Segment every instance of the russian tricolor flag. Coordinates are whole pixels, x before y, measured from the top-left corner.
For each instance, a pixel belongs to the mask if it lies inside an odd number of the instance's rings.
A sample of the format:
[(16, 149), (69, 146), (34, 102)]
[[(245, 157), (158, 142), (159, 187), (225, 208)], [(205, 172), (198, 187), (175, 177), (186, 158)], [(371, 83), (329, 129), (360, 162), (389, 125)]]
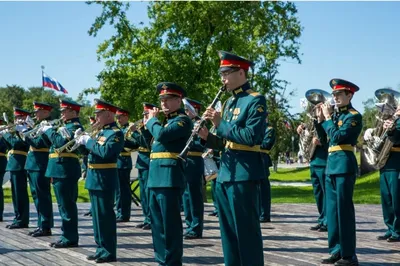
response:
[(57, 91), (64, 92), (62, 93), (68, 94), (68, 91), (55, 79), (48, 76), (43, 72), (42, 73), (42, 85), (43, 87), (47, 87), (53, 89)]

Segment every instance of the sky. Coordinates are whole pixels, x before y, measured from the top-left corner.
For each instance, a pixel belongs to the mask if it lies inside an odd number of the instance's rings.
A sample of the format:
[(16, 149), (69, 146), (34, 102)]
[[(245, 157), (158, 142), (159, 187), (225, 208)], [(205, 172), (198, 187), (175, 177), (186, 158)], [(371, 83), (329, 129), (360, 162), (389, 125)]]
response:
[[(364, 100), (372, 98), (375, 90), (387, 86), (397, 88), (400, 83), (400, 24), (398, 18), (400, 2), (296, 2), (298, 14), (303, 30), (300, 40), (301, 46), (300, 52), (301, 64), (291, 60), (281, 60), (280, 73), (279, 77), (289, 82), (288, 91), (295, 90), (296, 96), (290, 98), (291, 112), (301, 112), (300, 100), (308, 89), (317, 88), (330, 92), (329, 81), (333, 78), (342, 78), (357, 84), (360, 88), (353, 98), (353, 106), (362, 113)], [(87, 32), (97, 15), (101, 14), (101, 8), (96, 5), (88, 5), (83, 2), (0, 2), (0, 16), (2, 20), (0, 27), (0, 86), (16, 84), (26, 88), (33, 86), (41, 86), (41, 66), (45, 65), (45, 71), (49, 76), (57, 79), (69, 92), (68, 96), (75, 98), (82, 88), (97, 87), (99, 83), (96, 76), (104, 67), (103, 62), (97, 60), (96, 50), (98, 45), (113, 34), (113, 30), (110, 26), (102, 30), (96, 38), (89, 36)], [(147, 2), (131, 2), (129, 17), (132, 23), (147, 22)], [(91, 100), (96, 96), (92, 96), (87, 99)]]

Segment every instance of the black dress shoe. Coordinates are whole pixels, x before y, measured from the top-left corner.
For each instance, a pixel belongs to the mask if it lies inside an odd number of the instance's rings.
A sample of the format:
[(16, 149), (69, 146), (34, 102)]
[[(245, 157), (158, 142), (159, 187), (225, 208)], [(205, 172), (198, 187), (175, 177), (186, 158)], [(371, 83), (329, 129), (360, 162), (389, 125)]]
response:
[(308, 229), (315, 231), (316, 231), (320, 229), (321, 227), (321, 225), (319, 224), (315, 225), (317, 226), (313, 226)]
[(91, 211), (84, 213), (83, 216), (92, 216), (92, 215)]
[(141, 228), (144, 230), (150, 230), (151, 229), (151, 225), (150, 224), (146, 224)]
[(327, 232), (328, 230), (327, 231), (327, 226), (321, 225), (319, 229), (316, 231), (321, 232)]
[(90, 255), (86, 257), (86, 259), (91, 261), (94, 260), (95, 260), (99, 257), (96, 255)]
[(51, 247), (58, 248), (65, 248), (78, 247), (78, 243), (67, 243), (60, 241), (56, 241), (58, 242), (54, 242), (50, 244)]
[(334, 264), (341, 259), (340, 255), (338, 254), (334, 254), (329, 257), (321, 260), (321, 264)]
[(356, 256), (348, 258), (343, 258), (338, 261), (333, 265), (337, 266), (357, 266), (359, 265), (358, 260)]
[(184, 239), (188, 240), (197, 239), (201, 239), (202, 237), (202, 236), (192, 232), (189, 233), (184, 236)]
[(135, 228), (142, 228), (146, 225), (143, 223), (135, 225)]
[(9, 229), (15, 229), (28, 228), (28, 225), (13, 224), (9, 225), (6, 227)]
[(35, 233), (41, 229), (39, 227), (34, 230), (29, 232), (28, 235), (31, 236)]
[(52, 235), (52, 233), (50, 229), (39, 229), (39, 230), (35, 232), (30, 236), (35, 237), (50, 236)]
[(207, 215), (209, 216), (216, 216), (219, 214), (216, 212), (212, 212)]
[(259, 222), (260, 221), (262, 223), (267, 223), (271, 222), (271, 219), (264, 218), (260, 218)]
[(390, 238), (391, 236), (392, 235), (388, 235), (384, 234), (386, 235), (377, 236), (376, 239), (379, 240), (386, 240)]
[(116, 218), (116, 223), (129, 222), (129, 219), (118, 218), (117, 220)]
[(392, 236), (390, 236), (387, 240), (387, 242), (400, 242), (400, 239), (398, 238), (396, 238)]
[(94, 261), (97, 263), (102, 263), (113, 262), (118, 261), (114, 258), (98, 258)]

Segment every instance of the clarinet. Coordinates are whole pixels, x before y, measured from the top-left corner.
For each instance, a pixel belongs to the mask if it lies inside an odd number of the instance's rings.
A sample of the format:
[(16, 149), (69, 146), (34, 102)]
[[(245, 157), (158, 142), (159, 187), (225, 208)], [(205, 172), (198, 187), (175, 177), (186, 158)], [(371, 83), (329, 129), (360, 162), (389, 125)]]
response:
[[(187, 157), (187, 155), (193, 143), (195, 135), (196, 136), (197, 136), (200, 130), (204, 125), (206, 121), (203, 114), (198, 123), (198, 126), (193, 130), (191, 135), (187, 141), (186, 145), (179, 155), (178, 154), (178, 158), (182, 160), (182, 161), (186, 161)], [(211, 108), (215, 108), (216, 105), (220, 98), (222, 94), (226, 90), (226, 86), (224, 84), (219, 90), (217, 94), (212, 102), (210, 106)]]

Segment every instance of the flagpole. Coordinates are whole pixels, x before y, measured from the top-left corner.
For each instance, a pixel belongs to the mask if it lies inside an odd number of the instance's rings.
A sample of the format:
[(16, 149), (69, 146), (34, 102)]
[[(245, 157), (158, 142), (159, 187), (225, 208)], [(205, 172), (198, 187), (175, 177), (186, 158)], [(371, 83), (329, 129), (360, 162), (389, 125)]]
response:
[(43, 84), (43, 79), (45, 66), (43, 65), (41, 66), (42, 72), (42, 87), (43, 89), (41, 98), (41, 102), (43, 102), (44, 89)]

